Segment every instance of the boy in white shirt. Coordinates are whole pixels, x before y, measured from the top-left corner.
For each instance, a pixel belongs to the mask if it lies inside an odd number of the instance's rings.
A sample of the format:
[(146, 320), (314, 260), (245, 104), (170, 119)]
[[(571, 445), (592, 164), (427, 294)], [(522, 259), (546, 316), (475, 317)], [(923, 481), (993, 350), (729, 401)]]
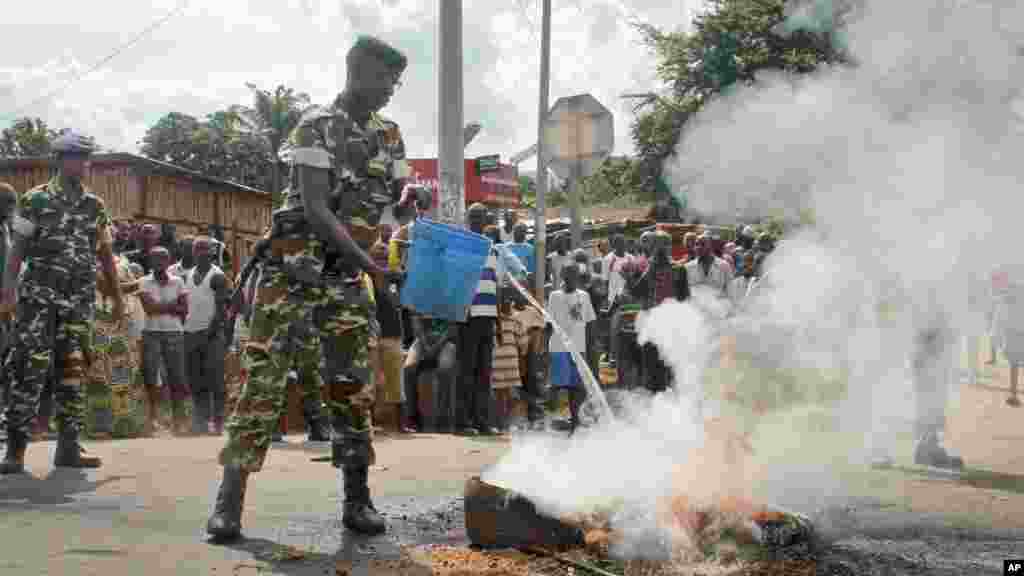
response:
[[(596, 318), (589, 296), (584, 290), (578, 288), (579, 269), (575, 266), (565, 266), (562, 270), (563, 288), (552, 292), (547, 303), (547, 309), (555, 321), (569, 336), (571, 348), (586, 359), (591, 325)], [(579, 408), (585, 395), (581, 374), (573, 359), (570, 350), (558, 335), (551, 335), (549, 346), (551, 361), (551, 383), (557, 389), (567, 389), (569, 393), (571, 418), (571, 429), (575, 430), (579, 423)]]

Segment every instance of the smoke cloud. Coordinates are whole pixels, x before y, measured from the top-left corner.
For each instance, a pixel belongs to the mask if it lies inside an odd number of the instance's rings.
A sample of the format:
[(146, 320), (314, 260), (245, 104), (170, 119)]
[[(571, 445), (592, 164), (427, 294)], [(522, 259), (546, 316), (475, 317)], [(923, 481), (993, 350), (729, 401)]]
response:
[[(782, 216), (795, 221), (810, 210), (815, 222), (783, 241), (766, 262), (766, 277), (754, 294), (725, 321), (697, 301), (667, 304), (649, 313), (642, 337), (656, 343), (674, 370), (677, 392), (630, 403), (622, 420), (570, 440), (522, 437), (488, 478), (544, 502), (556, 511), (587, 511), (596, 502), (629, 502), (648, 507), (672, 492), (714, 496), (716, 490), (750, 490), (755, 498), (809, 512), (847, 496), (842, 467), (866, 464), (873, 456), (901, 454), (911, 433), (919, 401), (911, 376), (916, 337), (930, 331), (949, 335), (948, 373), (934, 376), (956, 396), (962, 337), (982, 334), (989, 278), (995, 266), (1024, 271), (1015, 239), (1024, 200), (1018, 192), (1024, 169), (1018, 157), (1024, 146), (1021, 38), (1024, 7), (1010, 2), (909, 0), (900, 2), (869, 1), (849, 21), (841, 39), (858, 64), (798, 78), (773, 73), (709, 105), (688, 125), (666, 170), (674, 193), (686, 195), (689, 207), (715, 218)], [(750, 441), (754, 452), (737, 461), (709, 458), (707, 421), (718, 418)], [(717, 345), (724, 338), (735, 343), (735, 365), (718, 363)], [(775, 409), (761, 414), (731, 396), (766, 402)], [(821, 10), (819, 1), (789, 24), (799, 26)]]

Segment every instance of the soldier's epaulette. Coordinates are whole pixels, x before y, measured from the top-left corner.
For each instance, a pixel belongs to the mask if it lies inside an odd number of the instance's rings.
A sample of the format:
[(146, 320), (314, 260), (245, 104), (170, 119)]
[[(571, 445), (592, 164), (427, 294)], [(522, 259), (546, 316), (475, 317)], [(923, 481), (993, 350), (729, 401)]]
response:
[(322, 121), (334, 118), (339, 116), (339, 112), (323, 106), (313, 106), (304, 112), (297, 126), (298, 127), (312, 126)]

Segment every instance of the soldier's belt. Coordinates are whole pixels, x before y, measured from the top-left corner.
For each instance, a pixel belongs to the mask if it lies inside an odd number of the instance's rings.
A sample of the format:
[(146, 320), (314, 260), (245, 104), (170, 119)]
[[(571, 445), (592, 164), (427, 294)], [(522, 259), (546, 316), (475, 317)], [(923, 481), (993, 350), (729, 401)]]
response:
[(293, 238), (291, 239), (272, 239), (270, 242), (270, 253), (272, 258), (278, 259), (299, 253), (306, 249), (308, 245), (308, 240), (299, 238)]

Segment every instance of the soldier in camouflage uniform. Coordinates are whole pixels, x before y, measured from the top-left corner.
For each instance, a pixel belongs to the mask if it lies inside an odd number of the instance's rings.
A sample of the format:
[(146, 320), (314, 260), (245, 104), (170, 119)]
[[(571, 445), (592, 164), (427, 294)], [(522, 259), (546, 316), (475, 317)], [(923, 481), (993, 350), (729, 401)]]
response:
[[(11, 384), (11, 401), (6, 410), (7, 450), (0, 472), (6, 474), (22, 472), (31, 423), (36, 414), (40, 395), (52, 363), (53, 350), (62, 350), (64, 354), (57, 364), (62, 367), (60, 380), (55, 390), (58, 434), (55, 467), (96, 468), (101, 460), (83, 456), (78, 437), (83, 424), (85, 404), (82, 388), (85, 380), (95, 299), (97, 253), (112, 296), (114, 317), (119, 321), (124, 311), (113, 254), (109, 215), (101, 199), (90, 192), (82, 181), (94, 146), (90, 139), (68, 132), (59, 137), (53, 145), (59, 173), (47, 183), (31, 189), (21, 198), (18, 215), (13, 224), (14, 235), (9, 265), (5, 271), (1, 304), (8, 309), (17, 302), (13, 349), (4, 365), (2, 376)], [(29, 260), (29, 266), (15, 296), (18, 273), (23, 260)]]
[(225, 472), (207, 532), (216, 539), (231, 539), (241, 535), (241, 516), (248, 475), (261, 469), (274, 429), (285, 406), (287, 373), (299, 361), (303, 378), (315, 373), (315, 334), (300, 339), (289, 337), (289, 326), (312, 314), (325, 362), (327, 401), (332, 427), (332, 464), (343, 471), (345, 499), (342, 524), (354, 531), (379, 535), (387, 526), (373, 506), (367, 484), (369, 466), (373, 463), (371, 410), (374, 394), (368, 360), (374, 310), (363, 272), (380, 282), (398, 281), (402, 275), (382, 269), (365, 253), (374, 239), (382, 208), (395, 202), (409, 173), (397, 126), (376, 116), (389, 100), (407, 63), (404, 55), (375, 38), (361, 36), (347, 55), (347, 86), (330, 107), (314, 107), (303, 116), (282, 156), (292, 165), (283, 205), (274, 213), (268, 258), (262, 263), (245, 362), (249, 374), (227, 428), (230, 437), (219, 458)]

